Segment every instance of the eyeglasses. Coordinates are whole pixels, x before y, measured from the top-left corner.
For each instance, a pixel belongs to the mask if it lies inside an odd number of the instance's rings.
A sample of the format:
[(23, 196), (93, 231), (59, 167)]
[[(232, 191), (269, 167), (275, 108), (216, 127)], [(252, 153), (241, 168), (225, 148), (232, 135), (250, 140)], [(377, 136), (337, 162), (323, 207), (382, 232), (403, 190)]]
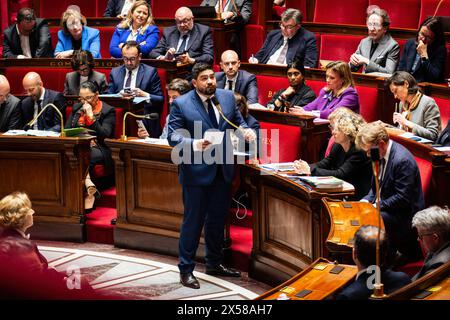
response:
[(420, 235), (419, 233), (417, 240), (423, 240), (423, 237), (432, 235), (435, 233), (429, 233), (427, 234), (422, 234)]
[(184, 20), (179, 20), (175, 19), (177, 25), (187, 24), (191, 22), (193, 18), (191, 16), (190, 18), (182, 19)]
[(127, 58), (129, 57), (123, 57), (123, 61), (126, 62), (136, 62), (138, 58), (137, 57), (133, 57)]
[(367, 27), (370, 28), (381, 29), (383, 26), (381, 24), (377, 23), (367, 23)]
[(79, 21), (75, 21), (77, 22), (74, 22), (70, 24), (66, 24), (67, 28), (70, 29), (78, 28), (82, 26), (81, 22)]
[(299, 25), (285, 25), (282, 23), (279, 24), (281, 28), (289, 30), (292, 30), (298, 26)]
[(93, 100), (96, 95), (90, 95), (92, 96), (81, 97), (80, 95), (79, 100), (81, 102), (88, 102)]
[(90, 70), (89, 67), (84, 67), (86, 68), (79, 68), (78, 71), (82, 73), (87, 72)]

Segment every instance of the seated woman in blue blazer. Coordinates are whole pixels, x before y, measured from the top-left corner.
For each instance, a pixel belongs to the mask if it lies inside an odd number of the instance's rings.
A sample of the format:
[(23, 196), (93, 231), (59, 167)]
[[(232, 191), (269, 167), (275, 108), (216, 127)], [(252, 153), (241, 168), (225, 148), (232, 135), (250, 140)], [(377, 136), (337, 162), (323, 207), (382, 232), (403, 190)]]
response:
[(94, 58), (101, 58), (100, 51), (100, 43), (99, 30), (85, 26), (87, 25), (86, 19), (79, 11), (72, 9), (68, 9), (62, 14), (61, 23), (62, 30), (58, 30), (58, 42), (54, 53), (56, 58), (71, 58), (74, 50), (87, 50), (91, 52)]
[(110, 53), (113, 58), (122, 58), (122, 51), (121, 49), (124, 43), (130, 40), (136, 41), (140, 46), (143, 58), (147, 57), (152, 49), (156, 47), (159, 39), (159, 30), (154, 24), (150, 5), (145, 1), (136, 1), (133, 5), (128, 13), (127, 18), (120, 23), (116, 28), (111, 40), (110, 47)]

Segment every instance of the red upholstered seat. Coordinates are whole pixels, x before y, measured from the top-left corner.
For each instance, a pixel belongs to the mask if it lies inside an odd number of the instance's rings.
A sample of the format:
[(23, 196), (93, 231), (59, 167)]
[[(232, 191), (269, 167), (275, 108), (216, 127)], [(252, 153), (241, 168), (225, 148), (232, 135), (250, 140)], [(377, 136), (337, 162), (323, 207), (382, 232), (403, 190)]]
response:
[(450, 97), (447, 99), (442, 98), (438, 97), (433, 97), (433, 98), (438, 106), (440, 111), (441, 121), (442, 127), (445, 128), (449, 119), (450, 119)]
[(115, 27), (110, 26), (108, 27), (97, 27), (97, 28), (100, 32), (100, 49), (101, 57), (105, 59), (111, 57), (109, 48), (110, 46), (111, 39), (114, 33), (115, 29)]
[(355, 86), (358, 93), (360, 102), (360, 113), (364, 119), (368, 122), (376, 121), (376, 120), (380, 119), (379, 112), (378, 110), (383, 107), (378, 103), (378, 91), (377, 87), (373, 87)]
[(282, 6), (278, 6), (274, 5), (272, 9), (273, 17), (278, 19), (282, 16), (281, 15), (287, 8)]
[(199, 6), (201, 1), (197, 0), (158, 0), (156, 1), (152, 1), (152, 6), (153, 16), (156, 18), (174, 18), (177, 9), (182, 6)]
[(432, 163), (422, 158), (416, 157), (415, 155), (415, 159), (419, 168), (421, 179), (422, 187), (425, 199), (425, 203), (427, 204), (430, 202), (426, 200), (430, 197), (430, 192), (432, 188), (431, 184), (432, 168)]
[(241, 61), (248, 61), (252, 54), (256, 54), (263, 44), (265, 39), (265, 30), (263, 26), (259, 25), (255, 25), (251, 24), (252, 25), (246, 25), (244, 29), (244, 37), (241, 37)]
[(5, 68), (5, 75), (8, 79), (11, 87), (11, 94), (21, 94), (25, 92), (22, 85), (22, 81), (25, 74), (31, 71), (35, 71), (41, 76), (44, 86), (50, 89), (55, 90), (61, 92), (64, 90), (64, 84), (66, 73), (72, 70), (69, 68), (62, 68), (26, 67), (16, 67), (12, 68)]
[(436, 13), (436, 16), (444, 16), (449, 17), (450, 15), (450, 2), (448, 1), (443, 1), (436, 12), (437, 6), (440, 0), (421, 0), (420, 15), (418, 23), (418, 26), (422, 25), (421, 24), (427, 17), (432, 16)]
[(81, 8), (81, 13), (86, 17), (96, 17), (96, 0), (92, 1), (93, 0), (79, 0), (75, 1), (71, 0), (62, 0), (58, 1), (50, 0), (40, 0), (40, 11), (36, 16), (43, 18), (60, 18), (62, 14), (67, 8), (70, 5), (77, 5)]
[(304, 21), (308, 21), (312, 20), (307, 15), (307, 11), (306, 0), (287, 0), (285, 2), (286, 4), (286, 8), (294, 8), (299, 10), (302, 12), (303, 20)]
[(274, 123), (260, 122), (261, 128), (261, 139), (260, 162), (263, 163), (290, 162), (300, 158), (301, 142), (301, 128), (287, 125), (282, 125)]
[(354, 0), (350, 1), (346, 0), (316, 0), (315, 3), (314, 17), (313, 20), (315, 22), (330, 23), (345, 24), (355, 24), (364, 25), (366, 18), (366, 9), (368, 5), (368, 0)]
[(265, 21), (259, 21), (260, 15), (256, 13), (258, 13), (258, 1), (253, 1), (252, 4), (252, 14), (250, 18), (249, 25), (252, 24), (260, 25), (264, 25), (265, 23)]
[(282, 77), (267, 76), (257, 75), (258, 91), (258, 100), (260, 104), (265, 105), (271, 100), (274, 94), (279, 90), (283, 88), (286, 88), (290, 85), (286, 77), (280, 78)]
[(57, 34), (60, 29), (60, 27), (58, 26), (52, 26), (54, 27), (49, 27), (50, 35), (51, 36), (52, 48), (55, 49), (58, 42), (58, 34)]
[(322, 34), (321, 38), (319, 58), (321, 60), (341, 60), (347, 62), (349, 61), (350, 57), (356, 50), (360, 42), (365, 36), (346, 35), (326, 34)]
[(105, 10), (107, 6), (108, 0), (96, 0), (96, 16), (98, 17), (102, 17)]
[(326, 83), (325, 81), (311, 80), (306, 80), (306, 85), (308, 85), (313, 91), (318, 97), (320, 91), (324, 86), (325, 88)]
[(382, 0), (369, 0), (369, 5), (377, 5), (381, 8), (387, 11), (390, 17), (391, 21), (391, 27), (396, 28), (406, 28), (417, 29), (420, 12), (420, 0), (392, 0), (388, 1)]
[(329, 140), (328, 143), (327, 148), (325, 152), (325, 155), (323, 156), (327, 157), (329, 154), (333, 145), (335, 140), (333, 135), (332, 135)]

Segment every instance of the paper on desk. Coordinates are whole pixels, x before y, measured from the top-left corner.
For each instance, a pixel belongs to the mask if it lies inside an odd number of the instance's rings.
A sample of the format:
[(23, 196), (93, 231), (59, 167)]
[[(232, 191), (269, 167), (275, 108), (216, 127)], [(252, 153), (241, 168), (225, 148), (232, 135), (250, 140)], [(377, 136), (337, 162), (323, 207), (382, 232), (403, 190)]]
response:
[(250, 104), (248, 105), (249, 109), (266, 110), (267, 110), (269, 109), (264, 106), (258, 103), (252, 103), (254, 104)]
[(26, 130), (28, 131), (22, 130), (10, 130), (6, 132), (5, 131), (4, 135), (8, 135), (25, 136), (30, 136), (49, 137), (59, 137), (61, 133), (52, 131), (36, 130)]
[[(133, 100), (133, 104), (138, 104), (144, 101), (150, 101), (150, 97), (134, 97)], [(123, 97), (120, 93), (116, 93), (114, 94), (103, 94), (99, 95), (99, 98), (109, 97), (114, 98), (123, 98)]]
[(433, 141), (415, 135), (409, 132), (406, 132), (399, 135), (401, 137), (407, 138), (412, 140), (417, 141), (421, 143), (433, 143)]
[(204, 135), (204, 139), (208, 141), (213, 145), (221, 144), (224, 136), (224, 132), (223, 131), (219, 131), (207, 130)]
[(151, 144), (162, 145), (169, 146), (168, 140), (166, 139), (150, 138), (148, 137), (144, 139), (144, 142), (147, 143)]

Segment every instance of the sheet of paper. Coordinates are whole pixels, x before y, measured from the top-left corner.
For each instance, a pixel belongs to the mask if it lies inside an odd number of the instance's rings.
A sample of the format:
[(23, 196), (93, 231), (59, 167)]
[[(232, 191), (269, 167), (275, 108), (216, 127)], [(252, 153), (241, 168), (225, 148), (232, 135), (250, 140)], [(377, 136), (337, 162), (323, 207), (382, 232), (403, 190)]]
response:
[(222, 131), (218, 131), (208, 130), (210, 131), (206, 131), (204, 135), (204, 139), (208, 141), (213, 145), (221, 144), (224, 136), (224, 132)]

